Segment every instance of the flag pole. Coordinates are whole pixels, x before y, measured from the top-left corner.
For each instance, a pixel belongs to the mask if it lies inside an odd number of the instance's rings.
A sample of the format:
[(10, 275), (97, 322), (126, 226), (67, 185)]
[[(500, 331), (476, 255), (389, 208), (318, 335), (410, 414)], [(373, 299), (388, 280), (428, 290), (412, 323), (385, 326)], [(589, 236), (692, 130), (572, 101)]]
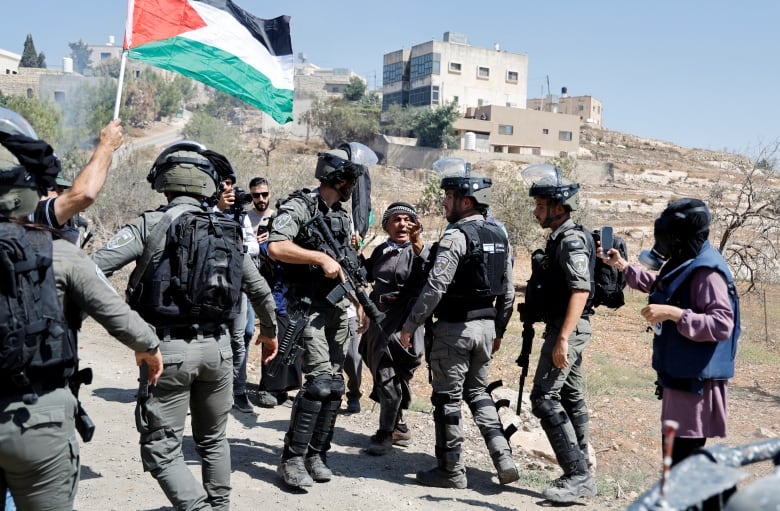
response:
[(118, 85), (114, 110), (113, 119), (117, 119), (119, 117), (119, 113), (121, 100), (125, 69), (127, 57), (127, 52), (125, 49), (122, 53), (118, 81)]

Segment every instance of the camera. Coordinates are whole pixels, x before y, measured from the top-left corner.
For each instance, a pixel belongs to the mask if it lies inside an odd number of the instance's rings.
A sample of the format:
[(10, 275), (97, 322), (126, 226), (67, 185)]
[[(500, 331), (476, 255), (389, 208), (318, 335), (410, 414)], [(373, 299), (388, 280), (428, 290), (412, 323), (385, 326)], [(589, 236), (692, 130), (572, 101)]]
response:
[(233, 188), (233, 192), (235, 197), (234, 208), (243, 209), (244, 207), (252, 202), (252, 198), (251, 193), (245, 191), (243, 188), (237, 186)]

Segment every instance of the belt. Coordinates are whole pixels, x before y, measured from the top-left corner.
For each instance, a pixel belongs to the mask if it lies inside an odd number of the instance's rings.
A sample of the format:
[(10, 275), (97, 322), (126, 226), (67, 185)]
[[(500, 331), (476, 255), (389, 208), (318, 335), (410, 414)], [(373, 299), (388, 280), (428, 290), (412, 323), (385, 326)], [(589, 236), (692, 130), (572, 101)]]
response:
[(196, 338), (214, 336), (219, 336), (226, 331), (226, 326), (222, 324), (210, 325), (202, 325), (192, 324), (194, 325), (167, 327), (156, 327), (156, 331), (158, 336), (161, 340), (174, 338), (179, 339), (188, 340)]

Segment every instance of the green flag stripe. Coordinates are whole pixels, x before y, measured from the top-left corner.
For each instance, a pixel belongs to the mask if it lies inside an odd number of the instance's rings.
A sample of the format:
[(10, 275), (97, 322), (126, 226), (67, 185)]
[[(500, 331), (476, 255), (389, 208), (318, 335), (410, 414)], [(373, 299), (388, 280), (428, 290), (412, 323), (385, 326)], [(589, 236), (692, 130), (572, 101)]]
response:
[(218, 48), (206, 45), (184, 37), (175, 37), (165, 40), (149, 43), (129, 50), (128, 57), (190, 77), (236, 97), (268, 113), (280, 124), (292, 121), (293, 90), (275, 88), (267, 77), (259, 70), (247, 64), (237, 57)]

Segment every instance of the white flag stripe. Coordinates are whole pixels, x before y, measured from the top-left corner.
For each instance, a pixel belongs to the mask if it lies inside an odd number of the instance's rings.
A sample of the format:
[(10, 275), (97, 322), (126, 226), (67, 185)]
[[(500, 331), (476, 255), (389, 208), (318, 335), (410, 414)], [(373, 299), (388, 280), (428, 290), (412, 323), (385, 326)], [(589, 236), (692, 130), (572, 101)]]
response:
[(200, 2), (189, 3), (195, 8), (206, 23), (206, 27), (183, 33), (179, 37), (187, 38), (209, 46), (218, 48), (239, 58), (244, 62), (261, 72), (269, 79), (275, 88), (293, 90), (294, 86), (293, 77), (293, 60), (292, 55), (288, 55), (279, 57), (270, 55), (265, 47), (253, 37), (251, 33), (231, 15), (225, 11)]

